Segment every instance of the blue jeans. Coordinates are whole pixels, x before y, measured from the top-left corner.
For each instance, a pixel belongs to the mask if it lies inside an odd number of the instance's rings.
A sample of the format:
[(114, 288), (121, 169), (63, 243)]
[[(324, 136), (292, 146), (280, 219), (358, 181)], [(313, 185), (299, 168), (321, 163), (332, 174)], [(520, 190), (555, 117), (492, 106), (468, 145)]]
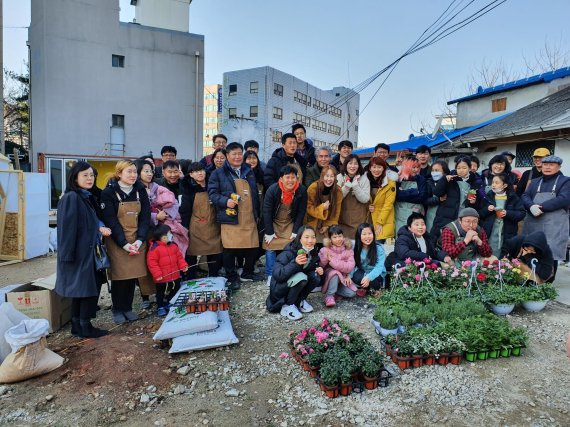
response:
[(272, 274), (273, 268), (276, 260), (277, 254), (277, 252), (272, 250), (266, 250), (265, 257), (265, 272), (268, 277), (273, 275)]

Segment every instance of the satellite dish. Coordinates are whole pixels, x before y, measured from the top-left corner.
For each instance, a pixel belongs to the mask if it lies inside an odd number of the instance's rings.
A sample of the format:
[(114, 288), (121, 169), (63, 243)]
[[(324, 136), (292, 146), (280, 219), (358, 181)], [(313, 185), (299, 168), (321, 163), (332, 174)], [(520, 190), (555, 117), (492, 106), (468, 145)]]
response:
[(443, 116), (440, 116), (432, 133), (431, 137), (434, 138), (439, 131), (440, 130), (443, 118)]

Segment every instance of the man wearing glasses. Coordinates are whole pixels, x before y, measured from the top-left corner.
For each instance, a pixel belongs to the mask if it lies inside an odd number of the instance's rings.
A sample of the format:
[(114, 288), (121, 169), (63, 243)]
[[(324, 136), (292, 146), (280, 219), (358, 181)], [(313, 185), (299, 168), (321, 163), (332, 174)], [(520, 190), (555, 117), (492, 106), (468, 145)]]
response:
[[(163, 164), (168, 161), (175, 161), (177, 157), (177, 149), (173, 146), (169, 146), (167, 145), (162, 147), (161, 151), (161, 155), (162, 163)], [(154, 178), (155, 182), (163, 177), (163, 166), (156, 166), (154, 173)]]
[(460, 212), (458, 220), (454, 221), (442, 228), (441, 237), (441, 245), (443, 250), (457, 263), (468, 260), (473, 260), (477, 258), (487, 258), (492, 256), (492, 250), (489, 244), (487, 236), (483, 228), (478, 225), (479, 221), (479, 214), (474, 208), (463, 208)]

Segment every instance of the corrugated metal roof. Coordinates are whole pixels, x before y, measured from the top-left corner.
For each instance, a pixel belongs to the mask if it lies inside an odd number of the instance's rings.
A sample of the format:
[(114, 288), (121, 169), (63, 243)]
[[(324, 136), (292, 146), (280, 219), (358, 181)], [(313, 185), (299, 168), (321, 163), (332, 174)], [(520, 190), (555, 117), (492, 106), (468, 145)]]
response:
[(570, 67), (565, 67), (556, 70), (506, 83), (488, 88), (483, 88), (479, 86), (477, 93), (453, 100), (447, 102), (448, 105), (460, 102), (474, 99), (490, 95), (491, 94), (510, 90), (544, 82), (548, 83), (553, 80), (570, 76)]
[[(415, 136), (407, 140), (389, 144), (391, 152), (406, 150), (413, 152), (421, 145), (426, 145), (431, 148), (448, 141), (448, 138), (452, 140), (480, 128), (502, 119), (511, 114), (510, 112), (506, 114), (473, 126), (447, 131), (445, 133), (439, 132), (433, 137), (430, 135)], [(374, 151), (374, 147), (369, 147), (356, 150), (353, 151), (354, 154), (372, 154)]]

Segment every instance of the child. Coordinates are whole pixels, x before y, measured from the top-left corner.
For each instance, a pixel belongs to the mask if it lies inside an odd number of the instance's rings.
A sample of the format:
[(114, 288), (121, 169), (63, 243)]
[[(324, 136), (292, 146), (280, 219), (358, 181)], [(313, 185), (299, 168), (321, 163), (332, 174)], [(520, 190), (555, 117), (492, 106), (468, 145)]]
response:
[(275, 260), (270, 288), (270, 293), (266, 301), (267, 310), (274, 313), (279, 312), (283, 316), (291, 320), (298, 320), (303, 317), (302, 313), (308, 313), (313, 311), (313, 307), (308, 303), (306, 299), (313, 289), (320, 285), (323, 268), (318, 265), (318, 254), (315, 247), (316, 241), (316, 234), (314, 228), (309, 226), (304, 226), (298, 229), (296, 239), (287, 245)]
[(385, 253), (382, 244), (376, 241), (375, 234), (372, 226), (368, 223), (363, 223), (358, 226), (355, 238), (354, 258), (356, 266), (350, 275), (353, 283), (359, 288), (356, 293), (358, 297), (364, 297), (370, 288), (377, 290), (382, 286), (384, 277), (386, 273), (384, 264), (385, 260)]
[(166, 295), (166, 301), (170, 300), (176, 293), (180, 287), (180, 271), (186, 272), (189, 267), (176, 244), (172, 242), (173, 236), (168, 225), (162, 224), (156, 227), (153, 233), (153, 238), (147, 256), (147, 262), (148, 268), (151, 273), (156, 286), (157, 315), (162, 317), (167, 315), (167, 304), (164, 299), (168, 288), (168, 295)]
[(481, 220), (481, 225), (484, 229), (488, 237), (490, 245), (493, 251), (493, 255), (499, 257), (501, 250), (504, 241), (516, 236), (518, 233), (518, 223), (525, 218), (525, 209), (522, 202), (515, 192), (511, 184), (509, 175), (501, 174), (497, 174), (492, 177), (491, 185), (491, 189), (482, 201), (479, 213)]
[(324, 247), (319, 251), (320, 265), (325, 270), (324, 281), (321, 291), (325, 294), (324, 301), (326, 307), (333, 307), (336, 305), (335, 296), (352, 298), (356, 295), (357, 288), (352, 282), (348, 275), (355, 267), (355, 263), (351, 240), (344, 237), (342, 229), (338, 225), (334, 225), (329, 228), (328, 233), (329, 238), (323, 241)]

